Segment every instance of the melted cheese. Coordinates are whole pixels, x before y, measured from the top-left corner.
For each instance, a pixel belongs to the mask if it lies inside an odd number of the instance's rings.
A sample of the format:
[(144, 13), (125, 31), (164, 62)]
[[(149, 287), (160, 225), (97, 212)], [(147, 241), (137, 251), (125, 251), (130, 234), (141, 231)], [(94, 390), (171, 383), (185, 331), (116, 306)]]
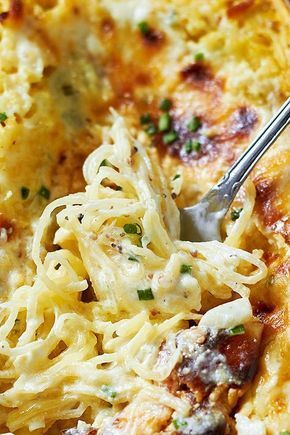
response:
[[(159, 403), (181, 415), (188, 414), (190, 406), (187, 400), (172, 396), (160, 382), (168, 377), (179, 360), (180, 352), (176, 346), (175, 333), (191, 319), (198, 319), (202, 294), (208, 290), (221, 299), (229, 299), (234, 291), (244, 296), (249, 294), (248, 285), (255, 284), (266, 276), (266, 267), (255, 255), (216, 242), (196, 243), (178, 241), (179, 229), (178, 211), (169, 193), (165, 180), (156, 163), (150, 159), (142, 145), (131, 138), (121, 118), (117, 117), (112, 130), (112, 144), (105, 143), (89, 156), (84, 167), (84, 174), (88, 184), (85, 192), (73, 194), (56, 200), (46, 207), (37, 225), (31, 253), (37, 269), (33, 286), (21, 286), (0, 306), (3, 325), (0, 329), (1, 357), (6, 360), (0, 378), (10, 380), (13, 385), (0, 395), (0, 405), (7, 410), (7, 425), (12, 432), (27, 427), (31, 430), (45, 428), (56, 420), (81, 415), (90, 405), (94, 419), (99, 420), (102, 409), (112, 405), (111, 412), (117, 411), (120, 405), (131, 401), (140, 390), (150, 398), (158, 397)], [(54, 236), (61, 249), (47, 253), (44, 243), (49, 243), (49, 226), (55, 213), (58, 228)], [(241, 313), (236, 309), (235, 324), (252, 319), (249, 303), (238, 300), (231, 305), (241, 305)], [(88, 288), (90, 281), (98, 301), (85, 304), (79, 295)], [(159, 365), (159, 353), (162, 343), (166, 343), (168, 357)], [(189, 269), (185, 280), (181, 266), (185, 263)], [(238, 271), (247, 264), (247, 272)], [(109, 187), (104, 186), (104, 182), (114, 183)], [(100, 166), (105, 159), (108, 165)]]
[[(3, 302), (19, 286), (32, 284), (35, 268), (31, 260), (32, 240), (41, 213), (49, 201), (38, 193), (42, 185), (50, 190), (52, 199), (83, 190), (85, 184), (81, 170), (83, 162), (90, 152), (98, 146), (112, 121), (108, 110), (111, 105), (118, 109), (146, 146), (151, 140), (140, 130), (139, 115), (148, 111), (157, 116), (161, 97), (171, 97), (174, 103), (172, 114), (182, 130), (192, 114), (200, 115), (205, 122), (201, 134), (209, 140), (204, 144), (205, 153), (183, 162), (171, 155), (156, 141), (162, 155), (162, 166), (168, 181), (178, 172), (182, 176), (172, 185), (179, 206), (190, 205), (200, 198), (222, 174), (289, 92), (289, 52), (287, 48), (289, 10), (285, 2), (257, 0), (231, 3), (217, 0), (206, 3), (202, 0), (142, 1), (127, 0), (126, 7), (114, 0), (92, 2), (68, 0), (29, 0), (24, 2), (22, 15), (14, 12), (0, 23), (0, 112), (6, 112), (9, 118), (0, 128), (0, 289)], [(265, 156), (253, 174), (256, 196), (251, 183), (234, 203), (234, 207), (244, 206), (240, 221), (233, 223), (228, 219), (225, 224), (228, 246), (255, 252), (255, 259), (263, 252), (269, 268), (269, 280), (250, 284), (252, 301), (265, 300), (282, 312), (282, 320), (285, 312), (289, 249), (286, 242), (289, 232), (289, 188), (289, 136), (286, 132)], [(269, 434), (288, 429), (286, 409), (288, 390), (285, 374), (287, 368), (282, 361), (287, 353), (284, 321), (274, 325), (269, 345), (262, 359), (259, 388), (253, 386), (247, 403), (243, 406), (244, 415), (259, 420), (265, 420)], [(78, 291), (87, 277), (85, 268), (79, 264), (77, 252), (69, 253), (75, 242), (68, 229), (57, 233), (56, 243), (64, 244), (66, 251), (64, 263), (71, 261), (78, 272), (74, 290)], [(213, 77), (204, 84), (181, 77), (181, 72), (188, 68), (197, 52), (203, 52)], [(198, 310), (201, 296), (208, 309), (215, 303), (201, 290), (199, 282), (184, 276), (177, 285), (179, 295), (191, 288), (190, 303)], [(232, 122), (240, 106), (249, 107), (258, 119), (248, 132)], [(138, 22), (146, 20), (162, 37), (156, 45), (147, 43), (138, 30)], [(70, 399), (76, 411), (66, 410), (66, 418), (73, 418), (84, 410)], [(59, 400), (45, 403), (48, 411), (57, 412)], [(1, 0), (1, 13), (18, 3)], [(22, 200), (21, 189), (24, 185), (30, 189), (28, 199)], [(50, 310), (62, 304), (64, 300), (52, 298)], [(6, 422), (6, 411), (0, 410), (0, 423)], [(180, 259), (174, 257), (168, 269), (175, 268)], [(230, 298), (229, 290), (224, 286), (222, 298)], [(244, 283), (234, 288), (245, 295)], [(216, 271), (218, 264), (217, 257), (209, 266)], [(214, 293), (217, 282), (212, 279), (210, 287)], [(51, 322), (54, 315), (50, 313), (44, 321)], [(69, 270), (65, 279), (76, 275)], [(7, 234), (6, 221), (13, 232)], [(265, 394), (272, 397), (265, 405)], [(249, 270), (244, 266), (242, 274), (247, 275)], [(5, 376), (9, 380), (13, 374), (8, 371)], [(239, 133), (227, 136), (227, 131)], [(169, 288), (171, 283), (165, 282), (164, 287)], [(133, 264), (131, 271), (137, 274)], [(92, 248), (88, 244), (83, 250)]]

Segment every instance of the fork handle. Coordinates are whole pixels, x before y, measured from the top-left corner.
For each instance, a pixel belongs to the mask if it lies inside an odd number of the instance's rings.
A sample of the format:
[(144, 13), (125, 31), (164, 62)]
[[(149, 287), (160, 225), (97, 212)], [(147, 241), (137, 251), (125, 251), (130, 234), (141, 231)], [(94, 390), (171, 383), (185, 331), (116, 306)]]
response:
[(278, 111), (261, 131), (246, 150), (227, 172), (218, 183), (205, 197), (212, 200), (214, 199), (220, 210), (224, 209), (228, 210), (228, 209), (241, 186), (246, 179), (253, 168), (285, 128), (289, 125), (290, 119), (290, 98), (288, 98)]

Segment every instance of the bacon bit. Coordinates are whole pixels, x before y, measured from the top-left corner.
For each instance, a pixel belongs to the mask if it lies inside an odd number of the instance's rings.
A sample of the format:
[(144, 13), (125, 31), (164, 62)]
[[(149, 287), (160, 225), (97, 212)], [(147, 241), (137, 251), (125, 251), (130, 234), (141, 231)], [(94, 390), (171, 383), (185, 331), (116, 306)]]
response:
[(279, 266), (276, 270), (276, 274), (288, 275), (290, 271), (290, 260), (287, 259), (286, 261), (279, 265)]
[[(190, 393), (194, 395), (195, 400), (200, 403), (202, 402), (207, 395), (206, 386), (199, 377), (190, 375), (186, 376), (180, 376), (177, 370), (173, 370), (169, 377), (165, 381), (167, 386), (169, 390), (172, 394), (180, 394), (185, 391)], [(185, 363), (186, 365), (186, 360)]]
[(279, 257), (279, 254), (268, 251), (264, 251), (263, 255), (263, 259), (267, 265), (268, 266), (272, 263), (276, 261)]
[(0, 23), (4, 23), (8, 18), (15, 22), (15, 21), (19, 21), (22, 18), (23, 14), (23, 7), (22, 0), (10, 0), (9, 11), (7, 11), (0, 13)]
[(249, 10), (249, 9), (253, 4), (253, 0), (245, 0), (237, 3), (231, 2), (230, 3), (229, 7), (227, 10), (227, 16), (230, 18), (235, 18), (247, 11)]
[(22, 0), (10, 0), (9, 17), (10, 17), (14, 20), (19, 20), (22, 18), (23, 12), (23, 7)]
[(287, 220), (287, 216), (283, 216), (283, 214), (279, 211), (277, 209), (275, 205), (276, 195), (276, 185), (274, 180), (266, 179), (261, 179), (257, 178), (259, 179), (254, 180), (256, 188), (256, 209), (264, 225), (276, 233), (280, 233), (285, 239), (286, 243), (290, 243), (290, 226)]
[(209, 66), (205, 65), (204, 63), (198, 62), (196, 63), (192, 63), (184, 68), (183, 68), (181, 72), (181, 76), (183, 80), (189, 83), (195, 84), (195, 85), (200, 87), (203, 86), (209, 82), (213, 81), (213, 75), (212, 71)]
[(286, 313), (285, 309), (280, 309), (276, 307), (272, 304), (268, 304), (263, 301), (256, 301), (253, 306), (253, 313), (265, 326), (264, 330), (264, 334), (267, 336), (273, 335), (275, 333), (281, 332), (285, 330), (287, 326)]
[(239, 378), (245, 382), (251, 380), (255, 374), (257, 365), (257, 361), (259, 352), (259, 348), (260, 342), (256, 339), (246, 332), (246, 333), (238, 335), (230, 336), (221, 342), (219, 346), (221, 353), (225, 355), (228, 364), (234, 374), (238, 375)]

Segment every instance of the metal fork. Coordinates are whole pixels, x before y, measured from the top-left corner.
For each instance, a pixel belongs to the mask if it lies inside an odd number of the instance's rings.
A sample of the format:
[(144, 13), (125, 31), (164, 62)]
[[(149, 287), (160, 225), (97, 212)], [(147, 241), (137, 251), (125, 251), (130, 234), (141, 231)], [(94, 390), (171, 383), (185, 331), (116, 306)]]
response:
[(246, 150), (227, 172), (219, 182), (205, 195), (199, 203), (191, 207), (180, 209), (181, 231), (181, 240), (196, 241), (206, 241), (217, 240), (221, 241), (221, 224), (231, 204), (241, 186), (257, 163), (289, 123), (290, 119), (290, 99), (289, 97), (279, 110), (262, 130)]

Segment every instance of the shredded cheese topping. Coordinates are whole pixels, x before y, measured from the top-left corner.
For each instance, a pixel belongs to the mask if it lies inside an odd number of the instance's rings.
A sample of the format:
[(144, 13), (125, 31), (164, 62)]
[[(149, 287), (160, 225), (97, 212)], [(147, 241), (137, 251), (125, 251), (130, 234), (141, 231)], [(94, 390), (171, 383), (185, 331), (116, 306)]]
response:
[[(179, 241), (179, 213), (160, 168), (139, 142), (131, 137), (122, 118), (114, 113), (115, 121), (107, 141), (89, 156), (84, 166), (84, 174), (87, 184), (86, 191), (56, 200), (47, 206), (37, 225), (33, 245), (32, 256), (37, 268), (33, 286), (21, 286), (0, 307), (0, 379), (2, 392), (0, 396), (0, 424), (5, 423), (11, 432), (26, 428), (33, 430), (50, 427), (54, 422), (79, 417), (90, 408), (89, 421), (99, 427), (106, 417), (112, 416), (135, 398), (141, 396), (166, 406), (182, 416), (189, 412), (190, 404), (168, 392), (161, 382), (168, 377), (180, 357), (175, 341), (176, 332), (187, 327), (190, 319), (200, 320), (203, 294), (210, 293), (220, 300), (229, 300), (235, 293), (247, 299), (251, 286), (266, 276), (266, 267), (259, 257), (259, 252), (249, 253), (232, 246), (236, 241), (229, 233), (226, 245), (218, 242), (195, 243)], [(89, 302), (83, 301), (83, 291), (92, 294)], [(161, 345), (167, 350), (165, 358), (159, 359)], [(245, 222), (241, 219), (234, 224), (236, 233), (238, 222), (243, 226)], [(239, 309), (235, 319), (239, 322)]]

